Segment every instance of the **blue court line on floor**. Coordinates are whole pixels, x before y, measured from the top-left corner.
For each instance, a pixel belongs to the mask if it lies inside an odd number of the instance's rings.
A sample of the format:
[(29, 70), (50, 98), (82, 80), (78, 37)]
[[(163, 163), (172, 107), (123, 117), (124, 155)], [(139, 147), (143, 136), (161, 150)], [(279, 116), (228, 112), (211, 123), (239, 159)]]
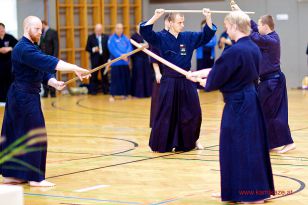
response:
[(70, 196), (64, 196), (54, 195), (42, 194), (26, 193), (23, 195), (30, 196), (47, 197), (56, 198), (69, 199), (73, 199), (87, 201), (105, 202), (106, 202), (122, 204), (136, 204), (138, 205), (143, 203), (135, 202), (129, 202), (121, 201), (111, 200), (107, 200), (92, 198), (85, 198)]
[(172, 202), (180, 200), (178, 199), (168, 199), (170, 200), (166, 200), (158, 203), (152, 203), (149, 205), (160, 205)]

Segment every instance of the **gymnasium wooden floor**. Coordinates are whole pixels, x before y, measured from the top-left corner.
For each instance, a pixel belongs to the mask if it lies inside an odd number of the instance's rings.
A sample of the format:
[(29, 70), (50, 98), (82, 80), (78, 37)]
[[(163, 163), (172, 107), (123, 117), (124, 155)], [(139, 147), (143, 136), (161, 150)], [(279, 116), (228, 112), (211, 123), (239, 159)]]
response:
[[(148, 145), (150, 130), (148, 126), (149, 122), (150, 99), (132, 99), (117, 101), (113, 103), (108, 103), (108, 96), (62, 96), (55, 99), (42, 99), (49, 140), (47, 167), (47, 179), (58, 185), (52, 188), (31, 188), (27, 185), (24, 186), (26, 205), (58, 205), (127, 204), (138, 205), (183, 204), (187, 205), (202, 204), (222, 204), (219, 199), (210, 197), (212, 192), (219, 192), (219, 182), (218, 144), (220, 119), (223, 106), (221, 95), (217, 92), (207, 94), (202, 92), (200, 96), (203, 113), (201, 140), (206, 149), (201, 151), (193, 151), (186, 153), (169, 153), (159, 154), (150, 152)], [(293, 137), (297, 145), (297, 149), (284, 155), (271, 154), (277, 196), (266, 203), (275, 205), (307, 204), (308, 198), (308, 192), (305, 185), (308, 180), (308, 91), (289, 90), (289, 107), (290, 125)], [(0, 107), (0, 121), (2, 121), (4, 108)]]

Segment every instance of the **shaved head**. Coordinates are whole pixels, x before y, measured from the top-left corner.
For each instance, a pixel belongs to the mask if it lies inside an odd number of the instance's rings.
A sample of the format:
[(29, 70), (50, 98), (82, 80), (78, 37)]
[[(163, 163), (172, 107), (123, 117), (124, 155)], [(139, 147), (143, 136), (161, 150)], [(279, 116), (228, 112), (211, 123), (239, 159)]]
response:
[(97, 35), (101, 35), (103, 32), (103, 28), (102, 24), (96, 24), (95, 27), (95, 34)]
[(35, 42), (39, 42), (42, 32), (42, 23), (40, 19), (38, 17), (34, 16), (29, 16), (25, 18), (23, 22), (24, 34), (25, 38), (26, 37), (34, 43)]
[(29, 16), (25, 18), (23, 22), (23, 23), (24, 32), (27, 27), (30, 27), (34, 25), (39, 23), (40, 25), (41, 23), (41, 21), (38, 17), (34, 16)]

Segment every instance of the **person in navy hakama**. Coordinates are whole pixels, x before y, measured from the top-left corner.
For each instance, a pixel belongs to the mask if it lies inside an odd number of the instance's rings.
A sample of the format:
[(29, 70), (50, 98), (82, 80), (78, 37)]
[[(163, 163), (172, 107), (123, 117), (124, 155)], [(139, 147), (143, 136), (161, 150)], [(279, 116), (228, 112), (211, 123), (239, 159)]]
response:
[[(64, 83), (56, 80), (54, 77), (56, 70), (67, 71), (75, 71), (80, 78), (82, 73), (87, 73), (88, 71), (79, 67), (60, 60), (55, 57), (44, 54), (36, 44), (39, 40), (42, 33), (42, 24), (40, 19), (33, 16), (29, 16), (24, 21), (24, 35), (14, 48), (12, 54), (12, 61), (14, 80), (9, 90), (5, 111), (1, 134), (4, 138), (4, 142), (1, 145), (0, 151), (4, 150), (19, 139), (35, 129), (40, 129), (45, 130), (45, 125), (44, 118), (41, 107), (40, 94), (41, 83), (52, 86), (60, 90), (65, 87)], [(4, 178), (4, 183), (16, 183), (29, 182), (31, 186), (52, 186), (55, 184), (45, 181), (47, 143), (47, 139), (42, 142), (33, 145), (29, 148), (40, 149), (40, 150), (22, 154), (14, 157), (17, 160), (29, 164), (32, 168), (10, 160), (0, 165), (0, 173)], [(47, 134), (43, 130), (43, 138), (47, 138)], [(30, 136), (29, 140), (36, 136)]]
[[(152, 128), (155, 117), (157, 115), (159, 108), (159, 98), (160, 82), (162, 77), (163, 67), (164, 65), (155, 59), (154, 58), (150, 58), (150, 62), (152, 65), (154, 71), (155, 77), (155, 79), (152, 86), (151, 106), (150, 113), (150, 128)], [(159, 50), (151, 46), (150, 49), (155, 54), (160, 56), (160, 54)]]
[[(152, 93), (153, 75), (149, 57), (147, 54), (141, 51), (141, 52), (136, 53), (131, 56), (132, 62), (132, 81), (131, 85), (132, 89), (132, 96), (140, 98), (149, 97), (150, 97)], [(139, 24), (137, 27), (137, 32), (132, 35), (131, 38), (135, 41), (140, 44), (144, 44), (145, 42), (141, 35), (139, 33)]]
[[(150, 128), (152, 128), (155, 117), (157, 114), (159, 107), (158, 108), (159, 98), (160, 83), (162, 76), (162, 72), (164, 64), (161, 63), (155, 59), (151, 57), (150, 60), (150, 62), (152, 66), (154, 71), (155, 79), (153, 82), (152, 92), (151, 101), (150, 120)], [(166, 14), (164, 17), (164, 26), (165, 28), (160, 32), (168, 32), (170, 25), (169, 19), (170, 15), (171, 14)], [(159, 56), (161, 56), (160, 51), (156, 48), (152, 46), (150, 46), (150, 50), (154, 53)]]
[[(149, 144), (152, 150), (156, 152), (187, 151), (194, 149), (199, 137), (202, 117), (200, 104), (195, 83), (189, 81), (182, 75), (168, 68), (164, 68), (160, 86), (158, 111), (153, 124)], [(154, 16), (147, 22), (140, 24), (140, 32), (143, 38), (153, 46), (159, 49), (162, 57), (168, 61), (188, 71), (191, 67), (191, 60), (194, 49), (209, 42), (216, 32), (216, 27), (212, 25), (210, 13), (205, 8), (204, 13), (208, 23), (204, 28), (202, 32), (181, 32), (184, 27), (184, 17), (180, 14), (170, 14), (170, 28), (169, 32), (156, 32), (152, 31), (154, 22), (164, 14), (164, 9), (157, 9)]]
[[(190, 74), (194, 76), (207, 77), (202, 84), (205, 85), (205, 90), (208, 92), (220, 89), (222, 93), (225, 103), (221, 123), (219, 149), (219, 154), (221, 178), (221, 201), (246, 202), (261, 202), (274, 193), (274, 186), (270, 158), (268, 150), (268, 140), (264, 121), (255, 86), (255, 82), (258, 78), (258, 69), (260, 65), (261, 58), (261, 54), (257, 46), (249, 37), (250, 29), (250, 18), (242, 12), (238, 11), (230, 14), (226, 17), (225, 22), (227, 29), (231, 39), (237, 42), (222, 53), (221, 57), (216, 61), (211, 71), (203, 70)], [(238, 24), (231, 24), (231, 22), (242, 22), (244, 25)], [(241, 27), (241, 30), (236, 29)]]
[(260, 17), (259, 26), (253, 21), (251, 21), (251, 26), (252, 30), (251, 37), (253, 41), (257, 44), (261, 51), (262, 55), (262, 62), (259, 70), (260, 82), (258, 86), (258, 93), (266, 123), (269, 140), (269, 148), (273, 149), (284, 146), (278, 153), (284, 153), (296, 148), (292, 138), (288, 122), (288, 100), (286, 82), (285, 76), (280, 67), (280, 39), (278, 35), (274, 30), (274, 22), (272, 16), (268, 15)]

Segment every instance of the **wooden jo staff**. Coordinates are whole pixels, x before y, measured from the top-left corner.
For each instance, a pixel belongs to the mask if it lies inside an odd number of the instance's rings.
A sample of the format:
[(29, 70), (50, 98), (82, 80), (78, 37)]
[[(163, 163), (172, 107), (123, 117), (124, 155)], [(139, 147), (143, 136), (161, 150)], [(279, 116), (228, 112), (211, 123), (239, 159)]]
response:
[[(83, 75), (87, 75), (95, 72), (107, 66), (112, 64), (113, 63), (123, 59), (132, 55), (144, 49), (148, 48), (148, 47), (147, 43), (146, 45), (141, 46), (134, 50), (128, 53), (124, 54), (121, 56), (110, 61), (109, 61), (106, 63), (93, 69), (92, 70), (85, 74)], [(67, 85), (79, 79), (79, 77), (74, 77), (76, 78), (73, 78), (65, 82), (64, 84)]]
[[(142, 48), (142, 45), (141, 45), (135, 41), (131, 39), (130, 40), (130, 41), (135, 47), (140, 48), (141, 48), (143, 52), (144, 52), (150, 56), (155, 59), (172, 69), (178, 72), (179, 73), (184, 74), (182, 75), (187, 76), (189, 72), (173, 64), (161, 57), (152, 52), (146, 48)], [(202, 79), (201, 78), (197, 78), (197, 82), (201, 82)]]
[[(202, 10), (164, 10), (164, 12), (169, 13), (201, 13), (204, 11)], [(228, 14), (233, 11), (222, 11), (214, 10), (210, 10), (210, 13), (219, 14)], [(249, 14), (255, 14), (255, 12), (247, 11), (243, 11), (244, 13)]]

